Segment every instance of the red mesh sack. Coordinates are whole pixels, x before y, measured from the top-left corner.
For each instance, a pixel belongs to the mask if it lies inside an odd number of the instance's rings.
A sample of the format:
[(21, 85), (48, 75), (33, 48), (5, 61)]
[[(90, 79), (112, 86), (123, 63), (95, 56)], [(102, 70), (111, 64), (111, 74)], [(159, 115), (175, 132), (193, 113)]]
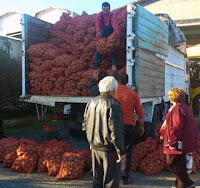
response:
[(96, 48), (99, 53), (103, 55), (110, 55), (116, 50), (119, 48), (118, 43), (117, 45), (118, 37), (117, 35), (114, 31), (109, 37), (105, 38), (106, 37), (98, 39), (96, 42)]
[(74, 152), (66, 152), (63, 154), (61, 166), (58, 175), (57, 174), (56, 179), (76, 179), (81, 177), (82, 175), (83, 170), (85, 165), (84, 160), (84, 155), (83, 157), (82, 152), (76, 151), (72, 151)]
[(136, 171), (139, 167), (141, 162), (145, 157), (147, 154), (155, 150), (156, 150), (157, 144), (157, 140), (153, 139), (150, 137), (149, 136), (146, 140), (136, 145), (133, 151), (132, 156), (131, 170), (134, 171)]
[(44, 158), (44, 154), (47, 148), (52, 144), (56, 142), (55, 138), (54, 140), (46, 141), (42, 143), (37, 147), (38, 163), (37, 162), (38, 166), (38, 171), (36, 172), (46, 172), (48, 171)]
[(67, 151), (70, 151), (71, 149), (70, 145), (63, 141), (58, 141), (54, 143), (49, 147), (47, 148), (44, 154), (45, 163), (47, 166), (48, 171), (48, 175), (51, 176), (57, 175), (59, 171), (63, 153)]
[(36, 167), (37, 161), (37, 148), (38, 144), (35, 142), (31, 140), (24, 139), (20, 139), (20, 144), (17, 150), (17, 157), (14, 162), (10, 170), (12, 172), (17, 172), (32, 173), (35, 167)]
[(34, 57), (41, 57), (43, 54), (47, 49), (51, 49), (55, 48), (54, 44), (50, 43), (40, 43), (32, 45), (31, 45), (27, 51), (28, 55)]
[(150, 153), (144, 158), (140, 164), (140, 171), (144, 173), (146, 175), (151, 175), (159, 173), (167, 167), (166, 159), (166, 155), (163, 152), (162, 147), (161, 147), (156, 150)]
[(14, 162), (17, 157), (17, 149), (19, 145), (19, 141), (17, 139), (11, 138), (9, 139), (8, 139), (6, 144), (5, 145), (5, 150), (3, 162), (2, 166), (5, 167), (9, 168), (12, 167), (12, 166)]
[(80, 152), (82, 152), (83, 157), (84, 155), (85, 166), (84, 170), (91, 170), (92, 159), (91, 152), (88, 150), (80, 150)]

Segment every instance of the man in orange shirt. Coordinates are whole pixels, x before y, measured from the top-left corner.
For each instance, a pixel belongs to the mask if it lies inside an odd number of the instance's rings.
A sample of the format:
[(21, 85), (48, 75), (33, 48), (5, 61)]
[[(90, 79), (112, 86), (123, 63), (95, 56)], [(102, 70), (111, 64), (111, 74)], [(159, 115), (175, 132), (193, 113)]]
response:
[[(125, 73), (121, 73), (118, 80), (119, 84), (115, 97), (121, 105), (123, 114), (124, 131), (125, 139), (126, 161), (125, 159), (123, 164), (122, 162), (121, 172), (122, 184), (127, 184), (131, 181), (129, 177), (131, 166), (132, 152), (134, 144), (134, 138), (139, 131), (140, 135), (140, 136), (144, 134), (144, 113), (142, 107), (140, 103), (140, 100), (136, 92), (135, 92), (127, 87), (126, 85), (128, 82), (128, 75)], [(134, 113), (135, 110), (138, 116), (139, 122), (140, 125), (138, 131), (137, 129), (135, 125), (136, 125)]]

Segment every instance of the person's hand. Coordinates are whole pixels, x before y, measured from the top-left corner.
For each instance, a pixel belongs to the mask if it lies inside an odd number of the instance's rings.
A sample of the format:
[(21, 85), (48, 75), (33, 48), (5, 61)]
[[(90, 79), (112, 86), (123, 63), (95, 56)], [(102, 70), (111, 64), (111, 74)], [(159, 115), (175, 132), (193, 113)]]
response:
[(166, 119), (161, 127), (161, 130), (165, 130), (166, 128)]
[(122, 162), (125, 158), (125, 155), (119, 155), (118, 153), (118, 158), (116, 162), (118, 163)]
[(144, 126), (139, 126), (139, 131), (141, 137), (144, 133)]
[(93, 78), (98, 81), (98, 71), (94, 71), (93, 74)]
[(117, 71), (117, 67), (114, 65), (112, 65), (112, 68), (111, 68), (113, 72), (116, 71)]
[(160, 140), (163, 140), (164, 137), (165, 129), (164, 130), (162, 129), (159, 130)]
[(169, 146), (169, 149), (174, 150), (177, 148)]

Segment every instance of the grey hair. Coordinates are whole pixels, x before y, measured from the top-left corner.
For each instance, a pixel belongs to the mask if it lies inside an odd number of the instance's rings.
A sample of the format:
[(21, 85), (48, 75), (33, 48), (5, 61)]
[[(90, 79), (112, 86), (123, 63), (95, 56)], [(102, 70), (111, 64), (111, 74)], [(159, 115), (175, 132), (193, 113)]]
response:
[(107, 92), (105, 93), (109, 92), (112, 92), (116, 90), (117, 90), (118, 86), (118, 82), (116, 80), (113, 76), (106, 76), (106, 77), (102, 79), (99, 83), (99, 90), (100, 94), (102, 92)]

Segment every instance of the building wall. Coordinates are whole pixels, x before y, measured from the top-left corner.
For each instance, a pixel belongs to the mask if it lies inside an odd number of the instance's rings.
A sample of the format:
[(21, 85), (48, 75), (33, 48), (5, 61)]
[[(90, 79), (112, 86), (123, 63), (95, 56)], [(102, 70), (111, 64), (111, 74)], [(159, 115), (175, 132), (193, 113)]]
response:
[(22, 15), (18, 13), (13, 13), (0, 17), (0, 35), (2, 36), (6, 36), (6, 34), (17, 32), (21, 31), (23, 29), (21, 29), (22, 27), (20, 23), (21, 21)]
[(38, 18), (45, 21), (53, 24), (60, 20), (60, 17), (64, 11), (63, 10), (55, 9), (50, 9), (50, 10), (42, 12), (35, 16)]
[(10, 56), (10, 57), (19, 60), (17, 59), (21, 59), (22, 42), (21, 40), (9, 38), (7, 37), (0, 36), (0, 48), (7, 52)]
[(200, 0), (160, 0), (158, 1), (152, 1), (152, 4), (148, 4), (146, 3), (143, 5), (142, 6), (152, 13), (154, 14), (159, 13), (166, 13), (174, 20), (191, 19), (200, 18)]

